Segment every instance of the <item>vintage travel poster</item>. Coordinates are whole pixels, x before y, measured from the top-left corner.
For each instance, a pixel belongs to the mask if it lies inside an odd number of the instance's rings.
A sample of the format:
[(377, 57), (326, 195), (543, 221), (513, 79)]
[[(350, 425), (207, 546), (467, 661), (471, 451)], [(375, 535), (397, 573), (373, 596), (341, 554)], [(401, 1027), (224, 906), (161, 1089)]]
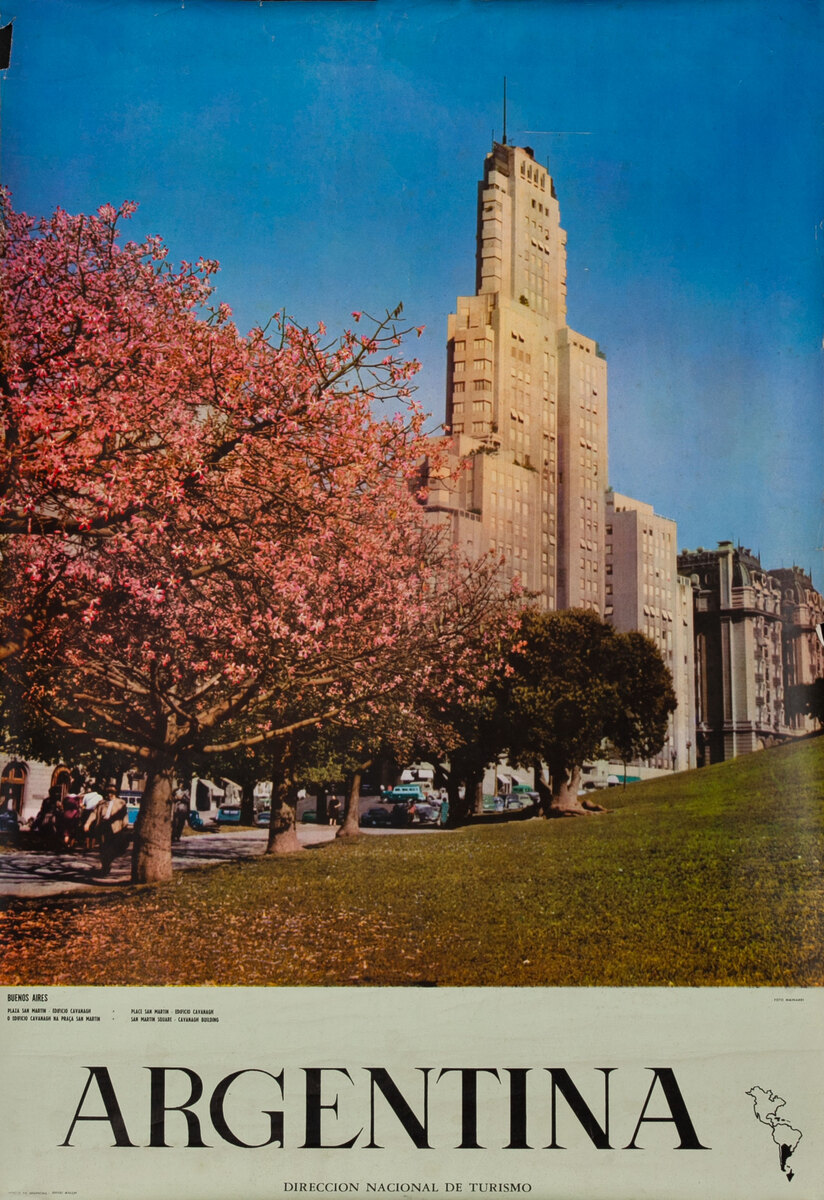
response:
[(540, 1200), (818, 1200), (824, 1196), (824, 700), (822, 445), (824, 11), (818, 0), (21, 0), (0, 10), (0, 179), (3, 185), (0, 470), (0, 1046), (6, 1101), (0, 1132), (0, 1195), (115, 1200), (285, 1200), (315, 1196), (482, 1198), (504, 1194)]

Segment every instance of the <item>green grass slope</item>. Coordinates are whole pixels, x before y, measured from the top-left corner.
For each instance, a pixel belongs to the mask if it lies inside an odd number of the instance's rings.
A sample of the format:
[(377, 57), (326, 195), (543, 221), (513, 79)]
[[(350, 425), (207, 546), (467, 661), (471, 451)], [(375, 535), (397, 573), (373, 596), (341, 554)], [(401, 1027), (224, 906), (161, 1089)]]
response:
[(611, 811), (605, 815), (547, 822), (538, 820), (411, 836), (363, 837), (356, 844), (330, 843), (284, 859), (259, 859), (208, 870), (182, 873), (168, 886), (128, 890), (113, 897), (10, 902), (2, 915), (0, 938), (5, 983), (483, 985), (507, 986), (632, 985), (821, 985), (824, 924), (824, 737), (712, 767), (608, 792)]

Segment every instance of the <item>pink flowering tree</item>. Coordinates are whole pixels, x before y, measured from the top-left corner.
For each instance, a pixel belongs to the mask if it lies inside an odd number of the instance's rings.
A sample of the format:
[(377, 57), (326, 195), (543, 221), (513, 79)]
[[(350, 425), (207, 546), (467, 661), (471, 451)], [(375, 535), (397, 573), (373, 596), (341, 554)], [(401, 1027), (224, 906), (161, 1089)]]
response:
[[(193, 756), (224, 755), (245, 746), (269, 747), (288, 760), (290, 736), (351, 711), (367, 712), (401, 690), (481, 686), (494, 646), (510, 616), (499, 598), (493, 564), (460, 562), (439, 529), (427, 522), (417, 485), (422, 458), (439, 453), (423, 432), (423, 415), (411, 399), (409, 382), (417, 366), (400, 358), (398, 314), (332, 341), (282, 319), (272, 340), (259, 329), (239, 337), (225, 308), (205, 316), (208, 266), (172, 271), (160, 242), (117, 247), (117, 213), (106, 208), (93, 218), (57, 216), (38, 227), (18, 217), (10, 224), (3, 282), (13, 315), (3, 348), (5, 573), (15, 584), (4, 589), (4, 688), (20, 697), (23, 708), (79, 746), (127, 754), (146, 771), (147, 783), (135, 832), (132, 878), (149, 883), (171, 875), (170, 815), (173, 780)], [(294, 811), (284, 804), (273, 817), (269, 848), (284, 851), (295, 846)], [(393, 397), (400, 413), (382, 417), (377, 401)]]
[[(95, 215), (71, 215), (61, 211), (39, 221), (13, 211), (6, 193), (0, 193), (0, 289), (3, 317), (0, 332), (0, 535), (21, 538), (49, 535), (89, 543), (106, 538), (137, 515), (162, 521), (183, 502), (202, 493), (209, 478), (243, 442), (282, 433), (282, 421), (301, 419), (304, 383), (295, 331), (283, 325), (278, 367), (283, 377), (268, 380), (260, 395), (255, 386), (269, 365), (272, 349), (260, 330), (240, 339), (225, 305), (209, 310), (214, 261), (173, 267), (159, 237), (121, 244), (120, 231), (137, 206), (103, 206)], [(334, 387), (336, 371), (352, 376), (360, 389), (376, 396), (394, 396), (415, 369), (394, 356), (401, 331), (389, 320), (367, 337), (346, 336), (345, 343), (325, 355), (326, 385)], [(24, 649), (38, 619), (71, 601), (51, 594), (51, 579), (45, 576), (24, 609), (0, 603), (0, 660)], [(6, 596), (16, 583), (5, 560)]]

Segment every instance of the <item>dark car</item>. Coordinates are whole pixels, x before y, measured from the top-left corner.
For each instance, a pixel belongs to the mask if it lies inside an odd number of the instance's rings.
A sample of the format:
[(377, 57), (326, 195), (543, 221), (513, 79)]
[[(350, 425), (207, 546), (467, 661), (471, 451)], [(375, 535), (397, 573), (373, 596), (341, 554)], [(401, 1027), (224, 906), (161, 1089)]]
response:
[(360, 818), (360, 825), (375, 827), (382, 826), (386, 827), (392, 824), (391, 814), (387, 809), (383, 808), (374, 807), (367, 810)]

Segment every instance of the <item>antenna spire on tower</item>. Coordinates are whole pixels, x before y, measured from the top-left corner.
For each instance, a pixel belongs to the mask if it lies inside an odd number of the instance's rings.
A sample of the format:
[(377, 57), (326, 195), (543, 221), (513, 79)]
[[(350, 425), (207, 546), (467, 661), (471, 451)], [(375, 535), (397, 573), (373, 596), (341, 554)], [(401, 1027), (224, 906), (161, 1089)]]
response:
[(503, 82), (503, 125), (502, 144), (507, 145), (507, 135), (506, 130), (507, 110), (506, 83), (506, 77), (504, 77)]

